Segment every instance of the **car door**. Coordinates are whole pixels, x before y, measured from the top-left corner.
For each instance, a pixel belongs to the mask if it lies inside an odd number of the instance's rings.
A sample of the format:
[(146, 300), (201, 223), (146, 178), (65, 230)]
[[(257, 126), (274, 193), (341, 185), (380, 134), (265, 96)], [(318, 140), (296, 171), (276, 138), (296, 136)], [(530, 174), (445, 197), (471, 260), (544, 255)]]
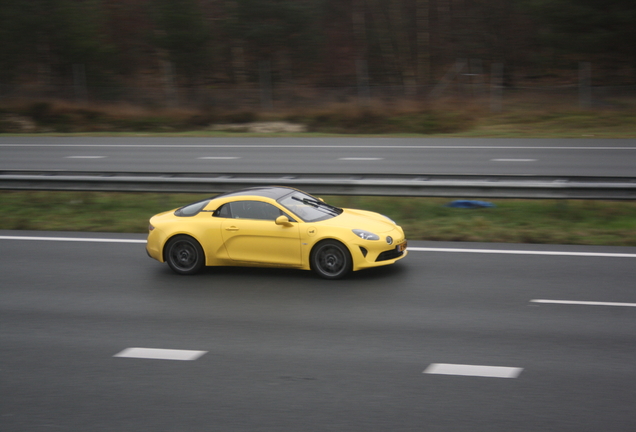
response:
[(276, 218), (282, 215), (287, 215), (279, 208), (269, 203), (250, 200), (244, 200), (225, 204), (217, 213), (219, 217), (224, 218), (221, 224), (221, 232), (228, 255), (233, 260), (238, 261), (291, 266), (299, 266), (301, 262), (301, 249), (298, 223), (293, 222), (287, 226), (275, 224)]

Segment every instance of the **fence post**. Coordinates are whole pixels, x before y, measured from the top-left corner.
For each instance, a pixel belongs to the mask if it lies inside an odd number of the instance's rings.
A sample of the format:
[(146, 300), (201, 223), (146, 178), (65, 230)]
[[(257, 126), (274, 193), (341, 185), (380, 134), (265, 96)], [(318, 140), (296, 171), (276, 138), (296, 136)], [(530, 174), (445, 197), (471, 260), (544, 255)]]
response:
[(356, 59), (355, 65), (356, 63), (357, 82), (359, 103), (366, 106), (370, 104), (370, 94), (368, 73), (367, 62), (362, 59)]
[(87, 103), (88, 96), (87, 93), (87, 84), (86, 79), (85, 64), (73, 64), (72, 68), (73, 72), (74, 94), (76, 103), (80, 103), (83, 104)]
[(259, 77), (260, 89), (261, 109), (265, 111), (273, 110), (272, 91), (271, 68), (269, 61), (260, 61), (259, 64)]
[(484, 93), (484, 84), (483, 65), (481, 59), (469, 59), (469, 69), (470, 75), (472, 79), (471, 88), (472, 92), (471, 92), (474, 97), (478, 98), (480, 102), (482, 97)]
[(167, 60), (161, 60), (162, 65), (164, 74), (164, 83), (165, 89), (166, 103), (168, 107), (176, 107), (178, 104), (177, 92), (175, 86), (175, 76), (174, 67), (173, 63)]
[(466, 66), (466, 60), (462, 59), (457, 59), (454, 65), (450, 68), (442, 79), (438, 82), (430, 93), (429, 96), (430, 99), (435, 99), (439, 97), (452, 82), (463, 68)]
[(579, 105), (581, 109), (590, 109), (592, 104), (591, 99), (591, 62), (579, 62)]
[(503, 73), (503, 63), (494, 63), (491, 67), (491, 91), (490, 110), (493, 112), (500, 112), (502, 111)]

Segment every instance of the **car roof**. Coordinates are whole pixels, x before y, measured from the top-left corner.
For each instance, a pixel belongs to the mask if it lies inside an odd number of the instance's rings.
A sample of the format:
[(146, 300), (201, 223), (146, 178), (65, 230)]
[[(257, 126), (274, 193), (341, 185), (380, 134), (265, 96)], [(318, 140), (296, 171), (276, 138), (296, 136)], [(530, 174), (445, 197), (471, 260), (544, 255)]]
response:
[(220, 198), (225, 198), (235, 196), (258, 196), (265, 197), (277, 200), (286, 195), (294, 191), (297, 191), (297, 189), (287, 187), (275, 186), (269, 186), (265, 187), (254, 187), (218, 195), (213, 199)]

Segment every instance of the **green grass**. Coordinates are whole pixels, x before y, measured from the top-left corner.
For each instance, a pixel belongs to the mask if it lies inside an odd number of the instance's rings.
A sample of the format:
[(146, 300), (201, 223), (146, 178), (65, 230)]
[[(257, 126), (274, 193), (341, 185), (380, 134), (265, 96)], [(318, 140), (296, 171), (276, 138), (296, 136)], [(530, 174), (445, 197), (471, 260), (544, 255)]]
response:
[[(340, 206), (377, 211), (394, 219), (403, 227), (409, 239), (416, 240), (564, 244), (636, 246), (636, 201), (537, 200), (492, 200), (496, 207), (470, 210), (445, 207), (452, 199), (434, 198), (411, 198), (334, 196), (325, 198), (327, 202)], [(152, 215), (207, 197), (199, 194), (122, 193), (88, 192), (44, 192), (0, 191), (0, 229), (139, 233), (146, 233), (148, 220)]]
[(617, 202), (572, 200), (491, 200), (497, 207), (477, 209), (458, 209), (445, 206), (452, 199), (430, 198), (339, 197), (334, 197), (330, 200), (337, 205), (369, 209), (382, 213), (400, 222), (409, 238), (421, 240), (519, 243), (611, 245), (636, 246), (636, 202), (628, 201)]

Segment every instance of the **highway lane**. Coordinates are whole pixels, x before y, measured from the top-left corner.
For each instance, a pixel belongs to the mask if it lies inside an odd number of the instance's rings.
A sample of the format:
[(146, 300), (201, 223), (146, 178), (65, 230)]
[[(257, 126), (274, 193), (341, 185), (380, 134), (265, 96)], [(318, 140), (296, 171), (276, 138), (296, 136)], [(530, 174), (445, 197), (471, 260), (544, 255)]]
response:
[(273, 173), (352, 173), (469, 174), (596, 176), (636, 176), (636, 139), (479, 139), (445, 138), (164, 138), (119, 137), (0, 137), (0, 170), (38, 170), (51, 169), (85, 171)]
[[(258, 269), (210, 269), (195, 277), (179, 277), (145, 255), (142, 235), (83, 233), (45, 233), (0, 231), (0, 366), (2, 385), (0, 396), (0, 431), (88, 430), (221, 431), (390, 431), (512, 431), (560, 430), (565, 431), (634, 430), (636, 308), (586, 306), (531, 303), (533, 299), (588, 300), (636, 303), (633, 280), (636, 248), (468, 244), (412, 242), (413, 252), (398, 265), (356, 273), (344, 281), (328, 282), (302, 271)], [(517, 379), (423, 374), (432, 363), (521, 368)], [(113, 357), (129, 347), (206, 351), (197, 360), (183, 361)], [(626, 257), (487, 253), (465, 253), (461, 249), (500, 251), (623, 253)], [(79, 242), (10, 239), (15, 236), (121, 239), (138, 242)], [(427, 251), (416, 248), (460, 249), (460, 252)]]

